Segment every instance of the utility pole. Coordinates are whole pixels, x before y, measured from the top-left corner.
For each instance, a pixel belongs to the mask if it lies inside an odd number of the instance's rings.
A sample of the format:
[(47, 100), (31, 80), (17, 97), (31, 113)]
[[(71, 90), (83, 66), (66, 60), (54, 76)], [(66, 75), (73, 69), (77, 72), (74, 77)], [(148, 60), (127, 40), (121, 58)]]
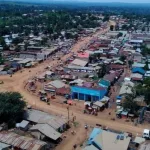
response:
[(68, 115), (68, 125), (69, 123), (69, 106), (67, 107)]

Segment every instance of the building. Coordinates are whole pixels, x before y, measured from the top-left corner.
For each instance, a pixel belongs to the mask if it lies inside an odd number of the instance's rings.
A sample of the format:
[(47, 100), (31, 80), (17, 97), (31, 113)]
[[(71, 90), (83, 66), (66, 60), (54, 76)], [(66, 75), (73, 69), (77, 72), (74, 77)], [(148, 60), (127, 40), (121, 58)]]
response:
[(131, 40), (128, 42), (134, 46), (138, 46), (139, 47), (143, 44), (143, 40), (131, 39), (133, 40)]
[(7, 144), (3, 143), (0, 142), (0, 150), (10, 150), (11, 146)]
[(99, 86), (106, 87), (108, 88), (110, 85), (110, 81), (102, 79), (101, 79), (99, 83)]
[(23, 130), (27, 130), (29, 126), (29, 122), (25, 120), (24, 120), (20, 123), (19, 124), (19, 128)]
[(91, 145), (90, 145), (88, 146), (87, 146), (83, 149), (81, 150), (98, 150), (95, 146)]
[(142, 75), (146, 74), (145, 73), (145, 70), (139, 67), (136, 67), (132, 69), (132, 73), (138, 73)]
[(70, 91), (71, 91), (69, 87), (68, 88), (62, 87), (64, 88), (60, 88), (56, 90), (56, 94), (58, 95), (65, 96), (66, 95), (70, 95)]
[(64, 81), (63, 83), (61, 80), (55, 80), (53, 81), (52, 81), (46, 84), (44, 88), (44, 90), (52, 92), (55, 92), (57, 89), (65, 87)]
[(145, 75), (143, 76), (146, 77), (150, 77), (150, 71), (146, 71)]
[(88, 62), (84, 60), (76, 59), (72, 61), (70, 65), (77, 66), (85, 67), (86, 66)]
[(46, 150), (47, 144), (45, 142), (31, 138), (23, 136), (21, 136), (15, 133), (11, 132), (0, 132), (0, 143), (3, 143), (10, 146), (13, 146), (14, 149), (29, 150)]
[(89, 101), (96, 101), (100, 100), (105, 96), (107, 92), (107, 88), (102, 87), (94, 88), (88, 88), (80, 86), (71, 86), (71, 93), (72, 99), (75, 99)]
[(117, 77), (115, 72), (113, 73), (107, 74), (102, 78), (105, 80), (109, 81), (110, 83), (114, 83), (114, 82), (116, 78)]
[(122, 85), (121, 89), (120, 90), (119, 95), (122, 96), (126, 94), (133, 94), (133, 91), (134, 83), (130, 81), (125, 81)]
[(88, 52), (81, 52), (83, 53), (78, 53), (77, 56), (77, 58), (88, 61), (89, 60), (89, 56), (90, 56)]
[(138, 73), (132, 73), (130, 77), (132, 81), (142, 81), (143, 79), (143, 75), (142, 75)]
[(128, 150), (129, 145), (131, 137), (130, 139), (127, 134), (119, 133), (119, 134), (112, 132), (104, 130), (103, 130), (100, 128), (94, 128), (89, 138), (87, 143), (89, 144), (87, 145), (92, 145), (98, 149), (99, 150)]
[(47, 139), (49, 139), (56, 142), (59, 142), (59, 140), (61, 136), (62, 135), (49, 125), (47, 124), (37, 124), (33, 126), (28, 130), (30, 131), (32, 135), (38, 139), (42, 140)]
[(98, 66), (94, 67), (87, 67), (75, 66), (69, 65), (65, 67), (64, 66), (64, 71), (67, 72), (67, 71), (80, 72), (85, 72), (89, 74), (97, 74), (97, 72), (102, 68)]
[(134, 65), (133, 63), (132, 68), (144, 68), (144, 67), (146, 64), (134, 62)]
[(56, 116), (40, 111), (32, 109), (31, 110), (27, 110), (24, 114), (24, 118), (29, 121), (33, 123), (34, 124), (47, 124), (53, 128), (57, 131), (64, 132), (62, 131), (66, 130), (67, 124), (67, 120), (64, 118)]
[(95, 101), (97, 102), (93, 103), (93, 107), (97, 109), (98, 111), (102, 111), (104, 109), (105, 105), (105, 103), (103, 103), (100, 101)]
[(142, 143), (139, 149), (140, 150), (149, 150), (150, 148), (150, 143), (149, 143), (143, 142), (145, 143)]

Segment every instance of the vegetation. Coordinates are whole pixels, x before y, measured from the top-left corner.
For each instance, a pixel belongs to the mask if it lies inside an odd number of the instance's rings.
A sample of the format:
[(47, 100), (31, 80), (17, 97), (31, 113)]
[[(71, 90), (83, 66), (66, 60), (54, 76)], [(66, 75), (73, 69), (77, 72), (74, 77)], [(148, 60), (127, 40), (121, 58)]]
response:
[(146, 48), (146, 45), (143, 45), (142, 48), (142, 55), (145, 56), (150, 54), (150, 50), (147, 46)]
[(131, 67), (133, 63), (132, 59), (131, 61), (130, 59), (128, 62), (129, 67), (131, 68)]
[(143, 85), (142, 84), (138, 84), (135, 89), (136, 89), (136, 93), (138, 96), (143, 95), (145, 99), (145, 103), (148, 105), (150, 105), (150, 77), (145, 79), (144, 78)]
[(114, 30), (114, 26), (112, 24), (110, 27), (111, 32), (112, 31)]
[(14, 126), (14, 125), (18, 120), (22, 118), (24, 108), (26, 105), (26, 104), (23, 100), (22, 102), (22, 97), (20, 93), (16, 92), (7, 92), (5, 93), (0, 93), (0, 116), (1, 120), (0, 118), (0, 123), (6, 122), (6, 124), (7, 122), (9, 127)]
[(123, 55), (120, 57), (120, 61), (121, 61), (125, 62), (126, 58), (127, 57)]
[(0, 65), (3, 65), (4, 63), (4, 59), (1, 53), (0, 54)]
[(119, 32), (117, 36), (118, 38), (123, 36), (123, 33), (121, 32)]
[(129, 94), (125, 97), (124, 103), (123, 101), (123, 105), (122, 105), (125, 110), (129, 110), (130, 112), (131, 113), (136, 114), (137, 110), (138, 110), (138, 106), (136, 102), (134, 100), (135, 97), (133, 95)]
[[(73, 33), (80, 32), (82, 29), (87, 28), (94, 28), (100, 26), (99, 20), (100, 20), (97, 16), (92, 14), (92, 13), (81, 12), (74, 10), (64, 10), (66, 9), (60, 10), (55, 10), (55, 11), (50, 7), (43, 6), (39, 5), (40, 6), (34, 5), (35, 6), (30, 5), (26, 6), (26, 5), (4, 5), (0, 7), (1, 14), (0, 15), (0, 45), (2, 40), (2, 36), (7, 35), (11, 34), (10, 33), (23, 35), (27, 36), (31, 33), (36, 36), (38, 36), (40, 32), (41, 33), (48, 34), (51, 39), (55, 39), (63, 37), (62, 36), (61, 32), (65, 30), (66, 37), (69, 38), (78, 38), (77, 34), (72, 34), (73, 31)], [(15, 39), (12, 43), (16, 44), (21, 41), (18, 40), (20, 39)]]
[(106, 74), (107, 71), (106, 67), (107, 68), (105, 64), (103, 63), (101, 66), (101, 68), (98, 73), (98, 77), (101, 78)]

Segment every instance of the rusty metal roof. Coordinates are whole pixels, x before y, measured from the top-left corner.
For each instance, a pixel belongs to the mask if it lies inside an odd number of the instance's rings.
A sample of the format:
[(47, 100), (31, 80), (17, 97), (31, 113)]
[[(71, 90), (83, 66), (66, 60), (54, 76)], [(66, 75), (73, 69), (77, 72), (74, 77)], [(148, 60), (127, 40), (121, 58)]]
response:
[(40, 150), (45, 144), (46, 146), (46, 143), (42, 141), (37, 140), (32, 138), (27, 137), (18, 135), (18, 134), (11, 132), (1, 132), (0, 135), (0, 142), (11, 145), (18, 148), (26, 150)]

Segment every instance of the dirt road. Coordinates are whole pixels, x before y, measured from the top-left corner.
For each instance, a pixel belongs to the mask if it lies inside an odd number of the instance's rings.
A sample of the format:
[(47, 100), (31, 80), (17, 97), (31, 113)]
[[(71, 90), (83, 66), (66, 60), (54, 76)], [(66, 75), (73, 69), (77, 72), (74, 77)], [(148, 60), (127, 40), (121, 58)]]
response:
[[(67, 116), (67, 110), (65, 106), (61, 107), (53, 104), (49, 106), (43, 102), (42, 102), (32, 93), (24, 89), (24, 86), (30, 77), (31, 78), (40, 72), (43, 72), (46, 65), (49, 64), (55, 67), (58, 65), (59, 61), (53, 60), (55, 61), (50, 61), (48, 60), (34, 68), (30, 69), (32, 71), (30, 72), (29, 73), (29, 69), (24, 69), (22, 73), (20, 72), (15, 73), (12, 77), (8, 76), (0, 76), (0, 80), (4, 81), (4, 85), (0, 85), (0, 91), (17, 91), (21, 93), (25, 99), (26, 103), (27, 102), (34, 107), (43, 111), (49, 112), (54, 114)], [(71, 110), (71, 114), (72, 112), (77, 118), (77, 122), (81, 123), (79, 128), (77, 128), (77, 134), (73, 137), (66, 140), (59, 146), (56, 149), (60, 150), (60, 146), (61, 146), (61, 150), (71, 150), (74, 143), (80, 144), (81, 141), (85, 139), (84, 132), (84, 124), (89, 124), (95, 126), (96, 123), (107, 126), (108, 127), (117, 130), (123, 131), (127, 131), (135, 134), (137, 133), (141, 133), (143, 129), (142, 127), (136, 127), (130, 124), (121, 123), (116, 121), (112, 121), (104, 118), (98, 118), (94, 116), (92, 116), (86, 115), (81, 112), (75, 110)], [(82, 39), (82, 41), (77, 42), (72, 48), (72, 52), (76, 53), (79, 49), (89, 42), (93, 37), (86, 37)], [(72, 55), (71, 53), (62, 57), (61, 60), (64, 61)], [(95, 37), (99, 34), (100, 34), (105, 31), (100, 31), (93, 35)]]

